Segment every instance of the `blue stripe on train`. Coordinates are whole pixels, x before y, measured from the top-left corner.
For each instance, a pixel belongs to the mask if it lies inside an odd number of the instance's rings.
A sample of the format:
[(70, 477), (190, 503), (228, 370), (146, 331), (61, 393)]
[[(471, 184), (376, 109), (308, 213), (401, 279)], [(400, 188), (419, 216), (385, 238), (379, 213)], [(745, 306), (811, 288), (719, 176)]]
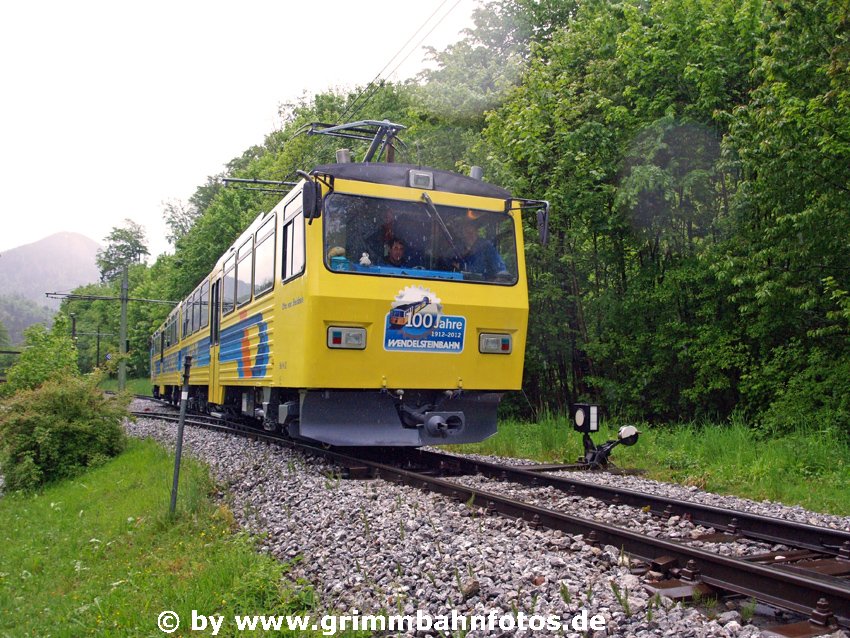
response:
[(186, 348), (181, 348), (178, 352), (163, 356), (162, 360), (157, 359), (153, 362), (156, 375), (164, 374), (172, 372), (182, 372), (185, 356), (188, 354), (192, 356), (192, 369), (208, 367), (211, 361), (210, 345), (208, 337), (197, 342)]

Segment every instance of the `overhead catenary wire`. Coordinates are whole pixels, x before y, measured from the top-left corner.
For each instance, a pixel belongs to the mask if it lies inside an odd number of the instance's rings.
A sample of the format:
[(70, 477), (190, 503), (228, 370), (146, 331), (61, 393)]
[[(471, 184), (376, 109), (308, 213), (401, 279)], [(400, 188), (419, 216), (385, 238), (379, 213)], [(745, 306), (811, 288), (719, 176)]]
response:
[[(407, 55), (387, 74), (387, 77), (391, 77), (410, 56), (431, 34), (454, 9), (459, 5), (462, 0), (456, 0), (455, 4), (448, 11), (419, 41), (415, 47), (409, 51)], [(361, 111), (372, 97), (376, 94), (378, 90), (383, 84), (373, 86), (370, 92), (366, 97), (362, 105), (354, 114), (355, 115)]]
[[(410, 56), (456, 8), (464, 0), (457, 0), (410, 49), (383, 79), (384, 73), (399, 57), (407, 49), (410, 44), (432, 21), (451, 0), (443, 0), (432, 13), (416, 30), (382, 68), (372, 81), (357, 94), (340, 116), (340, 122), (344, 122), (350, 119), (354, 119), (364, 109), (371, 99), (383, 85), (383, 81), (388, 77), (392, 76)], [(318, 163), (318, 155), (326, 150), (327, 144), (317, 144), (313, 158), (313, 164)]]
[[(402, 53), (419, 33), (424, 29), (450, 0), (443, 0), (434, 11), (417, 29), (383, 67), (371, 82), (358, 93), (340, 117), (343, 121), (350, 114), (354, 117), (359, 111), (354, 109), (363, 95), (369, 92), (360, 110), (365, 106), (380, 86), (379, 84), (382, 80), (382, 76), (387, 69)], [(462, 0), (457, 0), (454, 4), (410, 50), (399, 62), (387, 76), (392, 76), (398, 69), (422, 43), (452, 12)]]
[[(386, 70), (398, 59), (416, 37), (422, 32), (451, 0), (443, 0), (437, 7), (388, 61), (368, 85), (359, 91), (340, 116), (340, 121), (345, 122), (349, 118), (354, 119), (356, 115), (362, 111), (381, 87), (385, 79), (393, 75), (412, 54), (456, 8), (464, 0), (457, 0), (409, 50), (396, 64), (388, 74), (382, 79)], [(319, 162), (319, 157), (326, 149), (327, 144), (318, 143), (314, 148), (309, 164), (314, 165)]]

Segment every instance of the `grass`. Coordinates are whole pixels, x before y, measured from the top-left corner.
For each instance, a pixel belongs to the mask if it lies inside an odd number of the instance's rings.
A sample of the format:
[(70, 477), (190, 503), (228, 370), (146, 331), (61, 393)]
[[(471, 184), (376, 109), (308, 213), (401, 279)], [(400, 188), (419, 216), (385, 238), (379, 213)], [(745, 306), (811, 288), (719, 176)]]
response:
[[(148, 396), (152, 396), (152, 386), (149, 378), (138, 378), (134, 379), (127, 379), (126, 386), (126, 390), (131, 394), (136, 394)], [(117, 378), (107, 378), (99, 385), (105, 390), (118, 391), (118, 382)]]
[[(192, 610), (226, 617), (219, 636), (237, 636), (233, 614), (294, 614), (314, 611), (315, 595), (307, 585), (280, 585), (287, 567), (256, 551), (255, 541), (235, 531), (232, 512), (210, 500), (212, 485), (205, 468), (185, 458), (182, 468), (177, 517), (167, 516), (174, 459), (153, 442), (132, 440), (126, 453), (76, 479), (57, 484), (36, 495), (7, 494), (0, 501), (0, 637), (162, 636), (156, 625), (160, 612), (171, 609), (179, 614), (181, 625), (175, 636), (188, 636)], [(294, 633), (268, 632), (277, 635), (299, 635)], [(260, 629), (251, 635), (266, 635)]]
[[(724, 424), (685, 424), (660, 427), (640, 426), (642, 433), (637, 444), (631, 447), (618, 446), (612, 454), (612, 461), (621, 467), (644, 470), (648, 478), (696, 486), (709, 491), (760, 500), (768, 499), (791, 505), (798, 504), (812, 510), (850, 516), (850, 446), (847, 435), (830, 428), (799, 430), (781, 434), (766, 433), (734, 419)], [(527, 458), (545, 462), (575, 462), (583, 453), (581, 435), (573, 431), (571, 422), (564, 417), (545, 415), (536, 423), (500, 422), (498, 434), (482, 443), (451, 447), (454, 451)], [(606, 423), (601, 432), (593, 437), (596, 444), (615, 437), (620, 423)]]

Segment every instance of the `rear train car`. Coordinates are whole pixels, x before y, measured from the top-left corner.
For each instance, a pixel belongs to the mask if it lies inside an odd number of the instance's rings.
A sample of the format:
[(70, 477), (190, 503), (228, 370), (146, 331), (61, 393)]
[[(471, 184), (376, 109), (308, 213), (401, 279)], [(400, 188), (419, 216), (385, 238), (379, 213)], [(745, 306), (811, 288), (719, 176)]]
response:
[[(151, 372), (156, 394), (178, 400), (184, 357), (191, 354), (190, 403), (195, 409), (254, 418), (267, 429), (333, 445), (413, 446), (481, 441), (496, 432), (497, 407), (504, 392), (521, 388), (528, 310), (521, 209), (542, 203), (513, 199), (507, 191), (478, 179), (444, 171), (396, 163), (348, 162), (315, 167), (271, 210), (258, 216), (218, 261), (214, 269), (170, 315), (152, 338)], [(405, 255), (400, 263), (388, 260), (391, 243), (403, 241)]]

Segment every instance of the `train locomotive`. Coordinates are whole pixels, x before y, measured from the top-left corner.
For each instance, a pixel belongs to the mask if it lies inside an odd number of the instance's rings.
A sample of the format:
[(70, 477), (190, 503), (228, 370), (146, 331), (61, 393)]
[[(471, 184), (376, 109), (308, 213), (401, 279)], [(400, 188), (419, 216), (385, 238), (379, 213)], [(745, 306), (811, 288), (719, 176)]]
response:
[[(413, 446), (480, 441), (496, 433), (497, 409), (504, 392), (520, 389), (526, 340), (528, 300), (521, 213), (536, 208), (541, 236), (544, 240), (548, 209), (546, 202), (512, 198), (509, 192), (477, 177), (391, 161), (402, 125), (366, 120), (343, 126), (313, 124), (309, 133), (370, 140), (364, 161), (354, 163), (347, 152), (337, 152), (337, 162), (298, 172), (302, 179), (269, 211), (258, 215), (193, 291), (167, 318), (151, 338), (151, 375), (155, 396), (179, 400), (184, 357), (193, 355), (189, 381), (189, 407), (200, 411), (238, 416), (292, 437), (341, 446)], [(403, 258), (387, 259), (393, 241), (403, 247)]]

